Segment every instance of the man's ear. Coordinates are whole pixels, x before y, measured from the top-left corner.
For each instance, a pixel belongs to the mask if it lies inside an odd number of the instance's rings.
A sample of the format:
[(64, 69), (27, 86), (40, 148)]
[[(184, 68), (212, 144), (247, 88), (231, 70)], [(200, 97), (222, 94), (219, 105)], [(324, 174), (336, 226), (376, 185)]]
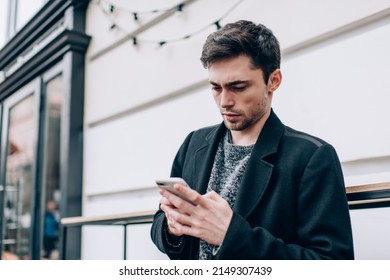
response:
[(271, 73), (268, 82), (268, 88), (269, 92), (274, 92), (280, 85), (282, 81), (282, 74), (280, 70), (281, 69), (276, 69), (275, 71)]

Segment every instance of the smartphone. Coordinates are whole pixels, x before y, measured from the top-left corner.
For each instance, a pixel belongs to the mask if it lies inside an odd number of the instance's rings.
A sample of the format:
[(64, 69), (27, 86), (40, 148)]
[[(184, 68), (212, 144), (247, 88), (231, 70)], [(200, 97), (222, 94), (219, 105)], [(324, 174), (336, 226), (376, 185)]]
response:
[(173, 186), (177, 183), (184, 185), (187, 187), (189, 187), (187, 183), (186, 183), (184, 179), (177, 177), (171, 177), (171, 178), (160, 180), (156, 180), (157, 187), (167, 190), (172, 193), (193, 205), (196, 206), (196, 204), (188, 198), (184, 196), (180, 193), (175, 190)]

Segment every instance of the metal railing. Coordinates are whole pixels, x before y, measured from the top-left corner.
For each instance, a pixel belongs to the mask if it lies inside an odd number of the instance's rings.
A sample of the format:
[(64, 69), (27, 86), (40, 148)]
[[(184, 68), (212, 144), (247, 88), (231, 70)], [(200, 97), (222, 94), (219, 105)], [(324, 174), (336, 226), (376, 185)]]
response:
[(156, 210), (151, 211), (139, 212), (132, 213), (111, 215), (104, 216), (86, 217), (69, 217), (61, 219), (62, 231), (62, 245), (61, 259), (66, 260), (66, 252), (67, 232), (68, 228), (73, 227), (80, 227), (88, 225), (116, 225), (123, 226), (124, 234), (124, 240), (123, 259), (126, 260), (127, 256), (127, 225), (134, 225), (151, 223)]
[[(62, 247), (61, 258), (66, 260), (66, 253), (67, 231), (69, 227), (80, 227), (88, 225), (118, 225), (123, 226), (124, 233), (124, 237), (123, 259), (126, 260), (127, 256), (127, 226), (131, 225), (151, 223), (156, 210), (139, 212), (123, 214), (89, 217), (70, 217), (61, 219), (62, 231)], [(384, 182), (384, 183), (350, 186), (346, 187), (346, 192), (350, 209), (385, 207), (390, 207), (390, 182)]]
[(353, 186), (349, 186), (346, 188), (346, 192), (348, 200), (349, 208), (352, 209), (368, 208), (385, 207), (390, 207), (390, 182), (384, 182), (382, 183), (370, 184)]

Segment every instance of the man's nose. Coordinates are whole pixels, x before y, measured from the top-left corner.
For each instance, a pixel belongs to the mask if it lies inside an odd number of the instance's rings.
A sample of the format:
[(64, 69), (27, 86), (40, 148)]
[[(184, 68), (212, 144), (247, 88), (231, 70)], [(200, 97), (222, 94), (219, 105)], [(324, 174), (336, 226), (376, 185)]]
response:
[(233, 107), (235, 103), (234, 100), (233, 94), (227, 90), (223, 90), (221, 93), (221, 95), (220, 104), (221, 108), (228, 108)]

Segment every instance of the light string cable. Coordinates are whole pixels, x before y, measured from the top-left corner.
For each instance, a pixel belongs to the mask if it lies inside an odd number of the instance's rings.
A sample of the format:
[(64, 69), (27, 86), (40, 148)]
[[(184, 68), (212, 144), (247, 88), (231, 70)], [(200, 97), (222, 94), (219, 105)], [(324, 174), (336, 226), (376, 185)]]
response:
[[(121, 27), (115, 20), (116, 14), (122, 12), (127, 13), (131, 15), (135, 21), (138, 21), (142, 15), (161, 13), (167, 12), (172, 10), (172, 8), (166, 9), (155, 9), (147, 11), (134, 11), (128, 10), (113, 4), (106, 0), (98, 0), (94, 2), (100, 7), (100, 8), (104, 15), (110, 19), (111, 23), (110, 30), (116, 29), (122, 33), (127, 34), (124, 28)], [(142, 39), (140, 40), (136, 37), (132, 37), (133, 41), (133, 45), (144, 44), (142, 43), (151, 44), (156, 44), (161, 47), (169, 43), (177, 42), (185, 40), (195, 36), (207, 30), (210, 26), (214, 26), (219, 30), (222, 26), (221, 22), (239, 6), (244, 0), (238, 0), (235, 4), (230, 7), (225, 13), (216, 20), (191, 33), (184, 36), (168, 40), (152, 40)], [(185, 3), (178, 3), (176, 7), (177, 12), (183, 12), (185, 7)]]
[[(171, 6), (170, 8), (163, 8), (144, 11), (141, 11), (129, 10), (118, 5), (113, 4), (107, 0), (97, 0), (96, 3), (102, 7), (102, 3), (106, 6), (108, 11), (112, 14), (115, 14), (117, 11), (127, 13), (132, 16), (135, 21), (138, 21), (139, 17), (143, 15), (162, 13), (167, 12), (171, 10)], [(176, 6), (177, 11), (180, 12), (182, 11), (185, 4), (186, 3), (181, 3)]]

